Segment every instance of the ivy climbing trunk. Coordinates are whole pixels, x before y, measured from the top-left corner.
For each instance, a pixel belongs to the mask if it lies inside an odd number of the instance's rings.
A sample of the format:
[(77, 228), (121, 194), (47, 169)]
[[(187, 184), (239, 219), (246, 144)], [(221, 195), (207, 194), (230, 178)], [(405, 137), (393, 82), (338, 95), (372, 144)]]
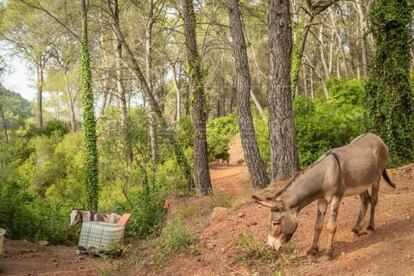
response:
[(182, 13), (184, 20), (184, 30), (187, 53), (187, 58), (190, 82), (193, 98), (193, 106), (192, 115), (194, 131), (193, 144), (193, 175), (197, 194), (205, 195), (212, 190), (209, 171), (208, 160), (208, 154), (206, 134), (206, 122), (207, 118), (206, 113), (206, 101), (203, 82), (203, 73), (201, 63), (201, 59), (198, 52), (196, 38), (196, 19), (192, 0), (183, 0), (182, 5), (183, 9)]
[(88, 42), (87, 6), (85, 0), (80, 0), (81, 5), (82, 31), (83, 31), (81, 43), (81, 71), (82, 93), (83, 122), (84, 140), (84, 171), (85, 175), (84, 178), (87, 191), (87, 205), (90, 210), (97, 210), (98, 202), (98, 195), (99, 191), (98, 186), (98, 168), (97, 163), (98, 161), (96, 139), (96, 123), (94, 111), (94, 98), (92, 90), (92, 81), (90, 63), (90, 58)]
[(238, 0), (228, 0), (228, 6), (230, 26), (232, 37), (232, 42), (236, 71), (237, 108), (238, 120), (240, 135), (245, 158), (252, 181), (253, 186), (257, 188), (265, 188), (269, 183), (269, 178), (266, 171), (265, 164), (260, 154), (258, 146), (252, 117), (250, 107), (250, 101), (251, 81), (249, 69), (246, 45), (238, 2)]
[(366, 98), (364, 102), (367, 104), (367, 119), (369, 130), (378, 134), (389, 148), (391, 155), (391, 160), (396, 164), (409, 160), (414, 157), (414, 106), (413, 94), (410, 85), (410, 67), (411, 19), (408, 1), (402, 0), (375, 0), (371, 6), (369, 16), (371, 32), (374, 36), (375, 44), (369, 67), (369, 79), (366, 86)]
[(268, 31), (270, 53), (269, 61), (268, 93), (267, 97), (269, 109), (269, 132), (271, 143), (271, 176), (272, 180), (276, 181), (284, 179), (292, 175), (298, 168), (298, 155), (295, 140), (295, 135), (291, 87), (291, 75), (292, 37), (292, 30), (289, 0), (269, 0), (269, 8)]

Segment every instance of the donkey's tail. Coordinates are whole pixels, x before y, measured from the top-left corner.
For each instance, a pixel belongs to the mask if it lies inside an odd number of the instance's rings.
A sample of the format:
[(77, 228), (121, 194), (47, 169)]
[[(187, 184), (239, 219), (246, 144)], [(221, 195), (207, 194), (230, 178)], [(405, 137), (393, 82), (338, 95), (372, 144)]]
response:
[(387, 184), (393, 188), (397, 188), (396, 187), (395, 183), (392, 182), (385, 168), (384, 167), (383, 173), (382, 175)]

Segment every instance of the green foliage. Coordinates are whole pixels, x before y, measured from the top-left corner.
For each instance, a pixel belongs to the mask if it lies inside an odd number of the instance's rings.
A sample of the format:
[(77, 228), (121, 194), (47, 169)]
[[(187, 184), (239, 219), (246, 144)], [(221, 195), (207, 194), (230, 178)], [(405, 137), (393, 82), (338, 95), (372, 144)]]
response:
[[(344, 145), (363, 132), (363, 110), (362, 106), (363, 86), (363, 81), (356, 79), (348, 80), (330, 79), (327, 84), (329, 92), (331, 96), (328, 102), (323, 97), (319, 97), (314, 100), (308, 97), (300, 96), (296, 97), (294, 101), (294, 107), (296, 134), (296, 140), (299, 153), (299, 157), (301, 166), (305, 166), (310, 164), (317, 160), (322, 154), (332, 148)], [(270, 161), (270, 144), (268, 136), (268, 125), (259, 116), (255, 116), (254, 120), (259, 147), (262, 156), (267, 165)]]
[(159, 253), (156, 256), (155, 260), (158, 266), (162, 265), (167, 258), (174, 253), (183, 253), (198, 254), (199, 250), (195, 233), (189, 231), (184, 223), (178, 220), (175, 220), (164, 228), (161, 235), (157, 241), (158, 245), (157, 245)]
[[(6, 123), (6, 125), (9, 131), (18, 129), (20, 127), (24, 126), (25, 120), (31, 116), (31, 105), (28, 101), (24, 99), (18, 94), (8, 90), (0, 84), (0, 102), (3, 106)], [(3, 122), (1, 122), (0, 125), (1, 132), (0, 133), (0, 138), (3, 134)]]
[(270, 141), (269, 137), (268, 124), (262, 118), (257, 115), (257, 116), (254, 117), (254, 122), (256, 134), (257, 139), (260, 152), (261, 155), (265, 163), (265, 164), (269, 164), (271, 160), (270, 153)]
[(378, 134), (389, 148), (392, 162), (395, 164), (414, 159), (414, 98), (411, 90), (409, 77), (410, 59), (410, 48), (411, 32), (410, 28), (411, 16), (407, 1), (387, 0), (378, 0), (373, 3), (369, 16), (370, 27), (376, 42), (371, 59), (369, 71), (369, 79), (366, 85), (366, 90), (364, 102), (366, 107), (366, 114), (365, 118), (368, 130)]
[[(224, 157), (228, 155), (228, 146), (231, 137), (232, 137), (237, 133), (238, 129), (237, 117), (234, 113), (226, 116), (221, 117), (210, 120), (207, 124), (207, 138), (209, 157), (210, 161), (220, 158), (224, 159)], [(181, 145), (185, 148), (192, 148), (193, 138), (193, 127), (192, 122), (190, 117), (182, 117), (179, 123), (178, 136)]]
[(276, 255), (274, 253), (267, 245), (257, 238), (250, 234), (240, 233), (237, 237), (236, 241), (236, 245), (240, 248), (241, 252), (239, 257), (241, 262), (246, 265), (253, 265), (259, 260), (263, 261), (270, 264), (276, 259)]
[(161, 247), (167, 251), (172, 252), (183, 252), (190, 249), (194, 246), (196, 242), (196, 238), (195, 234), (189, 231), (185, 225), (185, 224), (177, 220), (170, 224), (165, 227), (160, 238), (161, 240)]
[(231, 137), (232, 137), (237, 133), (238, 129), (237, 116), (234, 114), (226, 116), (217, 118), (210, 120), (207, 124), (207, 138), (209, 154), (209, 160), (211, 161), (217, 158), (222, 158), (228, 155), (228, 146)]
[(302, 40), (304, 24), (303, 22), (296, 22), (293, 24), (294, 36), (295, 38), (292, 50), (291, 73), (291, 78), (292, 90), (294, 93), (296, 89), (298, 84), (299, 75), (301, 62), (300, 60), (301, 56), (300, 56)]
[(126, 212), (131, 212), (132, 215), (128, 223), (127, 231), (127, 235), (132, 237), (141, 238), (153, 237), (159, 234), (162, 228), (166, 215), (165, 210), (163, 207), (163, 201), (159, 191), (155, 189), (145, 188), (132, 193), (129, 197), (129, 201), (132, 205), (127, 204), (122, 208)]
[(348, 81), (344, 80), (332, 79), (327, 84), (331, 98), (327, 101), (322, 98), (314, 100), (301, 96), (296, 98), (294, 104), (296, 135), (296, 139), (299, 152), (300, 162), (301, 166), (305, 166), (310, 164), (316, 160), (324, 153), (332, 148), (344, 145), (363, 132), (361, 98), (363, 94), (363, 82), (357, 79)]
[(60, 202), (51, 202), (34, 196), (28, 193), (24, 177), (23, 178), (18, 167), (21, 161), (14, 158), (16, 152), (14, 147), (10, 146), (6, 148), (0, 146), (0, 157), (2, 160), (0, 167), (0, 181), (3, 185), (0, 185), (0, 225), (7, 230), (7, 236), (16, 239), (47, 240), (52, 243), (60, 243), (68, 241), (75, 242), (77, 234), (76, 229), (70, 229), (68, 216), (69, 212), (68, 201), (64, 203)]
[(178, 127), (177, 136), (180, 143), (184, 148), (192, 147), (193, 141), (193, 126), (192, 122), (191, 117), (187, 116), (181, 118), (178, 124)]

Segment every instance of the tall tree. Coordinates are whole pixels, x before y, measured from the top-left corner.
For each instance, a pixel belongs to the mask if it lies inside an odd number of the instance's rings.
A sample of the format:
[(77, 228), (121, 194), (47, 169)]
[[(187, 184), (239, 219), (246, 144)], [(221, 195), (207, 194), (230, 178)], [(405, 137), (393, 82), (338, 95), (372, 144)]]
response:
[(265, 166), (258, 147), (253, 121), (250, 108), (250, 101), (251, 81), (247, 54), (246, 45), (239, 7), (238, 4), (238, 0), (228, 0), (228, 7), (230, 23), (230, 27), (232, 35), (232, 42), (236, 71), (237, 104), (238, 121), (241, 140), (246, 161), (252, 181), (254, 187), (262, 188), (268, 185), (269, 181)]
[(153, 92), (150, 88), (139, 63), (127, 41), (119, 23), (114, 20), (115, 12), (115, 8), (118, 4), (118, 0), (101, 0), (106, 2), (108, 9), (107, 11), (114, 21), (113, 28), (118, 38), (121, 42), (125, 51), (125, 53), (128, 57), (130, 61), (130, 69), (139, 81), (146, 98), (158, 120), (161, 126), (165, 131), (167, 138), (174, 149), (175, 155), (180, 166), (187, 180), (190, 189), (193, 185), (193, 181), (191, 173), (191, 169), (186, 158), (177, 138), (177, 136), (174, 130), (165, 118)]
[(294, 173), (298, 168), (298, 155), (295, 140), (295, 134), (293, 116), (291, 85), (291, 75), (292, 35), (292, 29), (289, 0), (269, 0), (268, 32), (270, 53), (269, 59), (268, 93), (267, 97), (269, 109), (269, 131), (271, 143), (271, 177), (274, 181), (285, 179)]
[(36, 75), (35, 82), (37, 93), (37, 117), (39, 127), (43, 127), (43, 91), (45, 67), (50, 57), (50, 40), (55, 30), (50, 25), (47, 17), (45, 18), (39, 11), (26, 6), (18, 0), (12, 0), (7, 3), (0, 30), (0, 36), (11, 44), (15, 46), (14, 51), (21, 55), (25, 58), (30, 61), (35, 70)]
[(392, 161), (399, 162), (412, 158), (414, 149), (414, 105), (413, 94), (410, 85), (410, 67), (411, 19), (408, 1), (404, 0), (375, 0), (372, 4), (369, 17), (371, 28), (375, 41), (375, 45), (369, 68), (369, 80), (366, 87), (366, 97), (369, 125), (370, 130), (380, 135), (390, 150)]
[(194, 131), (193, 146), (193, 175), (196, 189), (196, 193), (206, 195), (212, 188), (210, 178), (208, 162), (208, 154), (206, 134), (206, 122), (207, 118), (206, 113), (206, 102), (203, 79), (202, 61), (197, 49), (196, 32), (196, 18), (192, 0), (182, 0), (182, 13), (184, 21), (184, 27), (185, 41), (187, 52), (187, 58), (191, 89), (192, 89), (193, 101), (193, 108), (192, 115)]
[[(150, 89), (157, 98), (157, 93), (154, 93), (153, 85), (152, 58), (152, 37), (154, 21), (155, 21), (154, 14), (154, 4), (153, 0), (148, 0), (148, 14), (145, 32), (145, 70), (146, 78), (148, 85)], [(149, 130), (151, 153), (151, 157), (154, 164), (158, 161), (158, 143), (156, 127), (157, 127), (156, 122), (156, 116), (152, 109), (149, 116)]]
[(92, 89), (92, 80), (90, 62), (90, 58), (88, 40), (88, 9), (86, 4), (86, 0), (80, 0), (81, 8), (82, 31), (81, 50), (81, 70), (82, 92), (83, 119), (84, 141), (85, 161), (84, 159), (85, 182), (87, 189), (87, 200), (88, 208), (92, 210), (97, 210), (99, 190), (98, 185), (98, 160), (96, 140), (96, 123), (94, 109), (94, 97)]
[[(114, 42), (115, 54), (116, 82), (118, 97), (120, 101), (121, 109), (121, 124), (123, 131), (123, 135), (127, 167), (131, 168), (133, 160), (133, 151), (130, 137), (130, 133), (128, 123), (129, 120), (128, 117), (127, 92), (124, 83), (124, 73), (122, 60), (123, 48), (122, 43), (116, 35), (114, 31), (115, 44)], [(119, 24), (119, 8), (117, 4), (114, 8), (114, 20), (115, 24)]]

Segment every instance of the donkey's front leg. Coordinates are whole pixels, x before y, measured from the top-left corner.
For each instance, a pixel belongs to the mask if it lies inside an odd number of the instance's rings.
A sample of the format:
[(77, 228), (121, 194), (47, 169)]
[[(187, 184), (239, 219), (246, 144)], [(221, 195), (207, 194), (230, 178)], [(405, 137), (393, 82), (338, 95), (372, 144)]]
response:
[(314, 237), (313, 242), (311, 248), (307, 251), (307, 255), (315, 255), (319, 250), (319, 248), (318, 243), (323, 226), (324, 219), (327, 208), (327, 202), (323, 199), (319, 199), (317, 202), (317, 215), (314, 230)]
[(331, 259), (333, 258), (333, 244), (334, 238), (336, 231), (336, 224), (338, 212), (342, 196), (335, 196), (332, 200), (330, 208), (330, 212), (327, 225), (328, 239), (328, 247), (327, 254), (330, 260)]

